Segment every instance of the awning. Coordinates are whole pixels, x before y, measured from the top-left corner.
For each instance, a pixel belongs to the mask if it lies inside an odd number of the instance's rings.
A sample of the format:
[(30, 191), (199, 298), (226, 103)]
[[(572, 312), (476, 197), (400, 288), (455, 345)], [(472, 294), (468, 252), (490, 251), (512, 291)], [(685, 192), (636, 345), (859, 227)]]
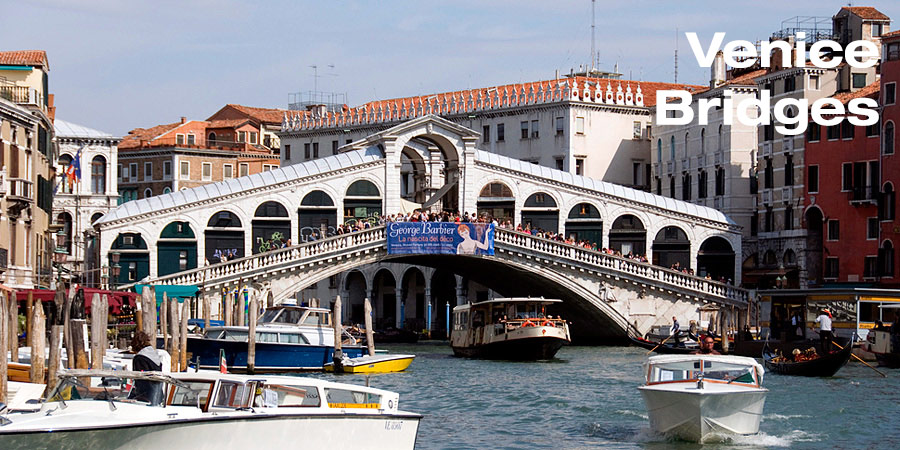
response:
[(196, 297), (199, 292), (199, 287), (192, 285), (185, 286), (177, 285), (159, 285), (137, 284), (135, 286), (136, 296), (140, 296), (145, 286), (155, 290), (157, 306), (162, 303), (164, 292), (168, 299), (177, 298), (179, 302), (183, 302), (184, 299)]
[[(136, 294), (123, 291), (112, 291), (93, 288), (77, 288), (84, 291), (85, 312), (90, 312), (91, 302), (94, 294), (107, 295), (109, 303), (110, 311), (114, 314), (119, 314), (123, 305), (135, 306), (135, 302)], [(34, 301), (49, 302), (53, 302), (56, 295), (56, 291), (44, 289), (26, 289), (16, 291), (17, 301), (24, 304), (27, 300), (28, 293), (31, 293)], [(68, 295), (68, 290), (65, 294)]]

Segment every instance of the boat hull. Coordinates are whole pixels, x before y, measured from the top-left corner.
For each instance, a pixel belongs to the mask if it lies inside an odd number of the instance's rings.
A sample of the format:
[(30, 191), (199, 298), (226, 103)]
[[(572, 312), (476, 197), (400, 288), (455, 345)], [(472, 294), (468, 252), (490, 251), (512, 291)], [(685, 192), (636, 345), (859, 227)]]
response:
[[(346, 373), (383, 373), (400, 372), (406, 370), (410, 365), (416, 356), (412, 355), (376, 355), (373, 357), (362, 357), (343, 362), (341, 372)], [(325, 371), (330, 372), (334, 372), (334, 366), (332, 362), (325, 366)]]
[(119, 449), (193, 449), (254, 448), (339, 449), (356, 450), (363, 447), (370, 449), (414, 449), (420, 416), (414, 415), (330, 415), (289, 416), (276, 414), (261, 414), (253, 417), (215, 417), (199, 420), (173, 420), (163, 423), (152, 423), (144, 425), (127, 424), (89, 429), (0, 433), (0, 448), (6, 450), (43, 449), (47, 448), (81, 450), (88, 448)]
[(767, 370), (776, 373), (784, 375), (815, 377), (830, 377), (836, 374), (850, 359), (852, 352), (852, 343), (844, 343), (844, 349), (838, 352), (830, 353), (809, 361), (799, 362), (773, 362), (775, 355), (768, 347), (764, 348), (762, 359)]
[(900, 368), (900, 353), (874, 353), (879, 366), (890, 368)]
[[(307, 370), (322, 370), (325, 365), (332, 362), (334, 350), (333, 346), (302, 344), (268, 343), (256, 342), (255, 370), (259, 373), (270, 372), (287, 372)], [(248, 343), (239, 341), (229, 341), (217, 339), (188, 338), (188, 352), (192, 353), (191, 360), (200, 359), (200, 368), (209, 369), (218, 369), (220, 360), (220, 352), (224, 350), (228, 370), (235, 373), (245, 372), (247, 367), (247, 355)], [(364, 353), (366, 348), (357, 346), (345, 346), (342, 350), (349, 358), (361, 357)]]
[(649, 388), (641, 386), (640, 390), (647, 408), (651, 429), (655, 432), (693, 442), (701, 442), (712, 434), (729, 434), (746, 435), (758, 433), (767, 391), (763, 389), (750, 390), (735, 392), (704, 392), (699, 389), (693, 392)]
[(558, 337), (527, 337), (470, 346), (452, 346), (455, 355), (461, 357), (489, 359), (512, 360), (545, 360), (552, 359), (561, 348), (568, 341)]

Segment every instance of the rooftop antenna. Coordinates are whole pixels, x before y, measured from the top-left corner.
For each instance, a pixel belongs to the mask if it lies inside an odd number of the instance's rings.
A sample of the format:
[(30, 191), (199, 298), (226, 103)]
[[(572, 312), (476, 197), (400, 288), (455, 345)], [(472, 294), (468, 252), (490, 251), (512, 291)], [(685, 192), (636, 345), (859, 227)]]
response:
[(595, 48), (595, 4), (596, 0), (592, 0), (592, 13), (591, 36), (591, 65), (590, 69), (592, 73), (594, 69), (594, 61), (596, 57)]
[(678, 37), (679, 39), (678, 33), (678, 29), (676, 26), (676, 36), (674, 56), (674, 82), (677, 83), (678, 81)]
[(308, 67), (311, 67), (314, 71), (314, 88), (313, 92), (317, 92), (317, 82), (318, 78), (317, 69), (318, 66), (316, 65), (311, 65)]

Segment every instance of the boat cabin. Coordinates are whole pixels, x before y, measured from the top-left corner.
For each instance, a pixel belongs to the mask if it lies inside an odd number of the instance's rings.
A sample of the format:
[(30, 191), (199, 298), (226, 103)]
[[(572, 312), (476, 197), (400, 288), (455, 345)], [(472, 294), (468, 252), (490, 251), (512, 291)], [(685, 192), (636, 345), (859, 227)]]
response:
[(764, 368), (751, 358), (717, 355), (661, 355), (649, 358), (646, 364), (646, 384), (651, 385), (682, 382), (706, 382), (730, 384), (753, 387), (760, 387), (762, 383)]
[[(331, 311), (327, 309), (301, 306), (293, 304), (285, 304), (266, 309), (257, 322), (256, 343), (302, 344), (325, 345), (333, 345), (333, 337)], [(243, 342), (248, 342), (249, 326), (212, 326), (203, 331), (203, 339)], [(325, 327), (330, 330), (324, 332)]]
[(258, 320), (256, 325), (288, 325), (299, 326), (328, 327), (332, 327), (331, 314), (330, 309), (299, 306), (292, 304), (283, 304), (265, 310)]
[(553, 326), (562, 327), (566, 322), (558, 316), (547, 314), (547, 306), (562, 302), (562, 300), (524, 297), (525, 298), (499, 298), (455, 307), (453, 311), (454, 315), (454, 329), (458, 331), (487, 327), (493, 329), (495, 334), (502, 334), (522, 327), (543, 326)]

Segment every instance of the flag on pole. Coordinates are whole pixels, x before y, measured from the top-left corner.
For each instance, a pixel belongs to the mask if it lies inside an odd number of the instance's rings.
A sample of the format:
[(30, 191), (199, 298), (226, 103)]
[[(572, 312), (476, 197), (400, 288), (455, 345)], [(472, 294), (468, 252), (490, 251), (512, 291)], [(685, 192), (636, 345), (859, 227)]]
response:
[(80, 181), (81, 175), (80, 165), (80, 161), (81, 153), (84, 147), (84, 146), (78, 149), (75, 156), (69, 164), (65, 172), (70, 192), (72, 189), (73, 185), (76, 181)]
[(224, 349), (220, 349), (220, 360), (219, 369), (221, 373), (228, 373), (227, 370), (227, 363)]

